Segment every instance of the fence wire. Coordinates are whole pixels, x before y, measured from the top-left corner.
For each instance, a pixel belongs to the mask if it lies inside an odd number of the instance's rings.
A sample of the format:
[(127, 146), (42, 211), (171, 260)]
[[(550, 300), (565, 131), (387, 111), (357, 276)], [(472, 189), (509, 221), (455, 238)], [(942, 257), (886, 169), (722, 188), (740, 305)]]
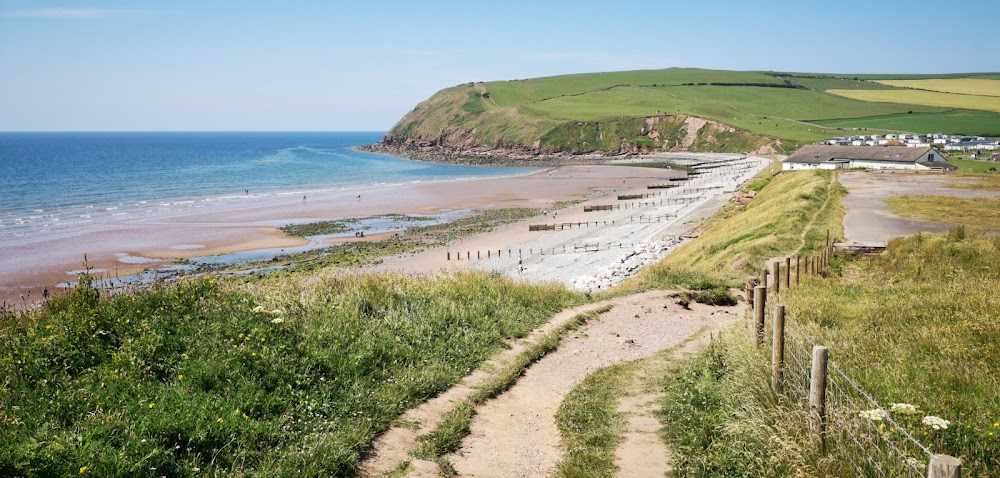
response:
[[(845, 373), (832, 358), (828, 363), (828, 371), (826, 397), (827, 425), (826, 444), (830, 452), (845, 459), (838, 468), (829, 471), (837, 476), (890, 477), (907, 477), (920, 478), (926, 476), (926, 466), (932, 454), (931, 450), (920, 442), (903, 426), (898, 423), (887, 410)], [(785, 320), (786, 325), (784, 374), (785, 380), (784, 395), (808, 408), (811, 369), (812, 347), (817, 345), (794, 318), (786, 315)], [(772, 313), (775, 307), (768, 306)]]

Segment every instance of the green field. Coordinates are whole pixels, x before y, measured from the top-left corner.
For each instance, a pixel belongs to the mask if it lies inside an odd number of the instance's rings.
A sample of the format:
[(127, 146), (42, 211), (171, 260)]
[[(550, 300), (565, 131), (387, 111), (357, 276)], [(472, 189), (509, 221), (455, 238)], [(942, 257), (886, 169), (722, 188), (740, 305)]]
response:
[(882, 116), (873, 116), (861, 118), (843, 118), (827, 120), (817, 120), (816, 123), (829, 127), (846, 129), (859, 128), (875, 130), (938, 132), (958, 131), (962, 134), (985, 136), (1000, 136), (1000, 113), (960, 109), (955, 109), (939, 113), (925, 113), (919, 112), (920, 107), (915, 107), (914, 112)]
[[(463, 84), (440, 91), (404, 117), (387, 135), (387, 141), (397, 143), (411, 142), (463, 149), (470, 147), (526, 149), (541, 152), (607, 152), (680, 150), (749, 151), (768, 145), (781, 152), (837, 134), (839, 130), (870, 130), (871, 134), (892, 131), (925, 133), (990, 134), (1000, 130), (1000, 113), (985, 111), (976, 97), (899, 88), (872, 80), (922, 80), (981, 86), (992, 74), (916, 75), (839, 75), (709, 70), (672, 68), (668, 69), (566, 75), (532, 79)], [(659, 115), (702, 118), (717, 122), (700, 131), (701, 122), (677, 122), (649, 128), (644, 119)], [(908, 104), (898, 99), (915, 93), (918, 97)], [(927, 94), (947, 99), (936, 103), (925, 98)], [(859, 96), (854, 100), (843, 95)], [(955, 109), (956, 105), (972, 109)]]

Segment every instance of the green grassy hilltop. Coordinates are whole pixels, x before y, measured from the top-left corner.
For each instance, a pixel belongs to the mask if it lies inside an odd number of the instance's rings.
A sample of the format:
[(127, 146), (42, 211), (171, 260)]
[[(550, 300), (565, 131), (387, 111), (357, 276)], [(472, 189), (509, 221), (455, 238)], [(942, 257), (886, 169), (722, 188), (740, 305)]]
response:
[[(948, 86), (925, 86), (919, 80), (936, 79), (926, 85), (941, 85), (951, 81), (999, 82), (996, 74), (912, 75), (841, 75), (732, 71), (672, 68), (621, 72), (578, 74), (521, 80), (468, 83), (444, 89), (419, 104), (390, 130), (383, 143), (393, 146), (430, 147), (451, 151), (503, 149), (534, 153), (613, 153), (667, 151), (701, 151), (744, 152), (758, 150), (790, 151), (802, 144), (845, 133), (840, 130), (866, 129), (871, 133), (891, 131), (1000, 135), (1000, 113), (972, 105), (961, 95), (948, 94)], [(927, 105), (907, 104), (904, 98), (933, 98)], [(878, 102), (851, 98), (878, 98)]]

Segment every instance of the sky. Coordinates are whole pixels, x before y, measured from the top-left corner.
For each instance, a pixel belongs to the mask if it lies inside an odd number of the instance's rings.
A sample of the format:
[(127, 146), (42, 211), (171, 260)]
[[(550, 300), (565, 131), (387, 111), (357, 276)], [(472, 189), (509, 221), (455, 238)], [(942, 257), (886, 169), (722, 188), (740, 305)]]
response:
[(327, 1), (293, 0), (285, 2), (198, 0), (145, 1), (77, 0), (0, 0), (0, 131), (385, 131), (418, 103), (440, 89), (472, 81), (505, 80), (573, 73), (678, 67), (837, 73), (888, 73), (1000, 72), (999, 1), (993, 0), (939, 2), (878, 0), (828, 2), (796, 1), (669, 0), (656, 2), (562, 1)]

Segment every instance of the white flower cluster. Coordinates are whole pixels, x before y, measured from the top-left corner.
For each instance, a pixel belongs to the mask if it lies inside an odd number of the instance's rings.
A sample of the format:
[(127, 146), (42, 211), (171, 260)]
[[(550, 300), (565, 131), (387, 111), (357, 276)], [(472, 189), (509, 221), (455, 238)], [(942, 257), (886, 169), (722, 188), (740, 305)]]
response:
[(888, 417), (888, 413), (882, 409), (872, 409), (859, 412), (859, 416), (867, 419), (873, 421), (881, 421)]
[(271, 320), (271, 322), (275, 324), (279, 324), (284, 322), (284, 319), (280, 317), (278, 317)]
[(951, 422), (942, 418), (935, 416), (925, 416), (922, 420), (923, 424), (931, 427), (935, 430), (947, 429)]
[(918, 413), (917, 406), (905, 403), (892, 403), (891, 405), (890, 412), (905, 415), (913, 415)]

